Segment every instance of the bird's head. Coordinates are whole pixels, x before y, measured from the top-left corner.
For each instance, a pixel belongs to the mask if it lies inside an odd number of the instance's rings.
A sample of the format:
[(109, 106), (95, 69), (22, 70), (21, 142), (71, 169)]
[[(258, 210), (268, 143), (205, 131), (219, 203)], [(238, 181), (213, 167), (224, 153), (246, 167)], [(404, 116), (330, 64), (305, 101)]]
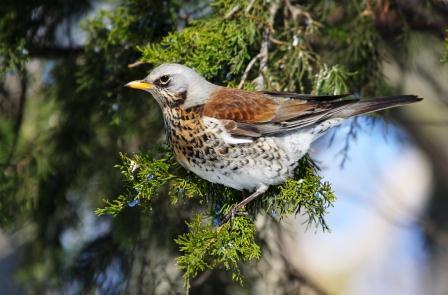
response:
[(184, 108), (188, 108), (205, 103), (217, 86), (209, 82), (191, 68), (178, 64), (163, 64), (152, 70), (148, 76), (142, 80), (132, 81), (125, 85), (126, 86), (132, 88), (144, 90), (151, 93), (159, 104), (163, 107), (168, 106), (183, 106)]

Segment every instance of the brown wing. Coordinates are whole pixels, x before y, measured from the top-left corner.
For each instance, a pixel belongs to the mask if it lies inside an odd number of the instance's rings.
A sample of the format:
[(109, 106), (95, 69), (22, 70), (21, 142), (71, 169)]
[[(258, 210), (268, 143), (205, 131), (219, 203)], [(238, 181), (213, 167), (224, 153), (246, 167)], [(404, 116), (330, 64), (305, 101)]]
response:
[(222, 87), (213, 93), (211, 98), (203, 107), (204, 115), (220, 119), (229, 120), (244, 123), (254, 123), (258, 124), (272, 122), (279, 122), (291, 119), (308, 113), (314, 110), (319, 103), (315, 101), (310, 101), (298, 99), (291, 99), (283, 98), (279, 99), (273, 98), (261, 92), (252, 92), (236, 89)]
[(220, 87), (212, 96), (210, 100), (203, 106), (203, 115), (223, 120), (224, 127), (233, 135), (251, 137), (258, 137), (264, 135), (273, 135), (277, 133), (281, 133), (310, 125), (324, 119), (328, 116), (331, 111), (349, 103), (353, 103), (354, 100), (334, 101), (334, 100), (343, 96), (336, 96), (333, 100), (327, 96), (305, 96), (309, 99), (299, 99), (299, 94), (295, 94), (294, 99), (289, 99), (292, 93), (275, 93), (252, 92), (236, 89)]
[(220, 119), (238, 121), (236, 122), (257, 123), (261, 123), (270, 122), (275, 116), (279, 107), (277, 103), (261, 94), (254, 92), (250, 92), (236, 89), (220, 87), (218, 90), (213, 93), (211, 99), (205, 104), (203, 109), (204, 115)]
[(211, 98), (203, 107), (204, 115), (220, 119), (230, 134), (237, 136), (250, 137), (273, 136), (315, 124), (331, 118), (344, 118), (417, 102), (423, 99), (413, 95), (406, 95), (383, 97), (363, 100), (353, 99), (337, 100), (347, 95), (337, 96), (316, 96), (288, 93), (266, 92), (251, 92), (235, 89), (221, 87), (213, 94)]

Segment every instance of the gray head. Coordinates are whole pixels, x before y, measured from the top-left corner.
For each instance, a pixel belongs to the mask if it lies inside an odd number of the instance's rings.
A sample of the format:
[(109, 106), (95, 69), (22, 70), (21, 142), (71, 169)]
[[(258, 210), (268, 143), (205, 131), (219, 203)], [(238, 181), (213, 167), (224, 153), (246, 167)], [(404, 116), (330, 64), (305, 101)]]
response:
[(151, 71), (149, 75), (143, 80), (131, 82), (125, 85), (132, 88), (141, 89), (150, 92), (161, 106), (182, 105), (184, 108), (188, 108), (205, 103), (217, 86), (209, 82), (191, 68), (178, 64), (162, 64)]

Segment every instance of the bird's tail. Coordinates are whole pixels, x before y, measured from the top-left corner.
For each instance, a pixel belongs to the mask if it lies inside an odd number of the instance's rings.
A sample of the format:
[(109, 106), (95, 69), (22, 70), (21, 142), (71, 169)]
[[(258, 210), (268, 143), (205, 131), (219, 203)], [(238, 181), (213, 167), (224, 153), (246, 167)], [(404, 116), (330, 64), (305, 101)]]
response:
[(355, 102), (342, 107), (331, 116), (334, 118), (345, 118), (377, 111), (400, 106), (417, 102), (423, 99), (415, 95), (401, 95), (399, 96), (391, 96), (381, 97), (363, 100)]

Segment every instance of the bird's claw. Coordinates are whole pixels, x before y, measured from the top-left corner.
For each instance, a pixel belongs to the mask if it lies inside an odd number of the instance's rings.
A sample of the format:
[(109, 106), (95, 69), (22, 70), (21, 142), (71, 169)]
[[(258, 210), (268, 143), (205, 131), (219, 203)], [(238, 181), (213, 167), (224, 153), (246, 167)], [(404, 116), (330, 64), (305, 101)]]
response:
[(225, 216), (221, 221), (220, 225), (222, 225), (228, 222), (228, 221), (232, 221), (236, 216), (246, 216), (249, 214), (245, 211), (242, 211), (240, 206), (236, 205), (231, 209), (230, 213)]

